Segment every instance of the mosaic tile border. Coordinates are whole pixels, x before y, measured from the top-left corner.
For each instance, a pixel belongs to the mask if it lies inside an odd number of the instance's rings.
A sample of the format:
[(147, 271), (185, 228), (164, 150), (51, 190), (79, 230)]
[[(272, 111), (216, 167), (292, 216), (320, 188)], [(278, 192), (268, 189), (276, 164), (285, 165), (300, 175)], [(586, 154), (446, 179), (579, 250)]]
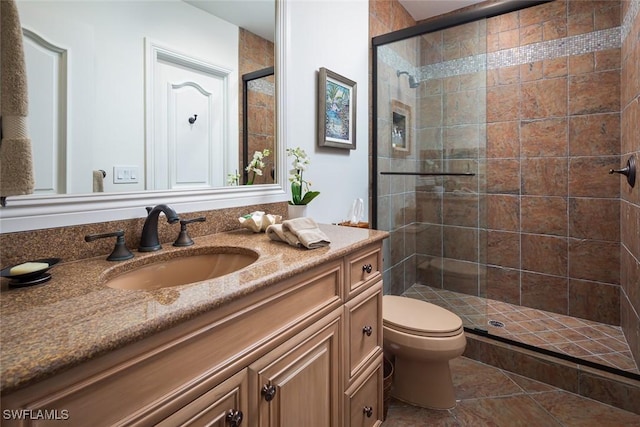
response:
[(254, 91), (265, 94), (271, 96), (275, 96), (275, 87), (274, 83), (266, 81), (262, 79), (249, 81), (247, 86), (249, 90)]
[(487, 68), (491, 69), (514, 66), (549, 59), (553, 59), (568, 56), (582, 54), (621, 47), (621, 27), (617, 27), (609, 29), (544, 42), (536, 43), (517, 48), (508, 49), (500, 51), (487, 55)]

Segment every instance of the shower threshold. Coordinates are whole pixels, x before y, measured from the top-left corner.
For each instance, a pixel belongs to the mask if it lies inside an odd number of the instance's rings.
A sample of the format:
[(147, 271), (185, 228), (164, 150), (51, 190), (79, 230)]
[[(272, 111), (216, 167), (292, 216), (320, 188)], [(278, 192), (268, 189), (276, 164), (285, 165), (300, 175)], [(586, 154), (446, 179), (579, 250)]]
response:
[(640, 371), (633, 358), (625, 337), (620, 327), (615, 326), (489, 299), (422, 285), (415, 284), (405, 292), (404, 296), (420, 299), (440, 306), (457, 314), (463, 321), (465, 328), (478, 331), (487, 335), (514, 342), (522, 343), (527, 347), (541, 349), (622, 371), (638, 375)]

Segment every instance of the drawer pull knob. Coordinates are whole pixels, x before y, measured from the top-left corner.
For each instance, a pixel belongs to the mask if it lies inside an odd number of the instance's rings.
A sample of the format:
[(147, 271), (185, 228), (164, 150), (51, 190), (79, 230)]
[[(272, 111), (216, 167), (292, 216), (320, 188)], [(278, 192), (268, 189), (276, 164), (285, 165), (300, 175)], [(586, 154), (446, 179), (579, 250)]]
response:
[(372, 326), (368, 326), (368, 325), (363, 327), (363, 334), (366, 334), (367, 336), (371, 336), (373, 331), (373, 330)]
[(261, 391), (264, 398), (267, 402), (270, 402), (275, 397), (276, 391), (276, 387), (272, 385), (268, 384), (264, 385)]
[(227, 424), (231, 427), (239, 427), (241, 424), (243, 419), (243, 415), (242, 411), (231, 409), (228, 414), (226, 418)]
[(371, 273), (373, 269), (371, 264), (364, 264), (362, 268), (363, 272), (370, 273)]
[(365, 406), (363, 409), (363, 413), (369, 418), (373, 415), (373, 408), (369, 406)]

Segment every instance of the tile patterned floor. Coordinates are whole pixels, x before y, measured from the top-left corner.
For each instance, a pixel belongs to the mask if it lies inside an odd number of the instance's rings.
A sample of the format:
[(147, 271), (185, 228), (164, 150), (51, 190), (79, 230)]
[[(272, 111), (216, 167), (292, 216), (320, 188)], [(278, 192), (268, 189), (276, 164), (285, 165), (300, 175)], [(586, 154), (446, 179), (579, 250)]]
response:
[(392, 399), (383, 427), (460, 426), (480, 427), (484, 426), (507, 427), (525, 426), (530, 427), (565, 427), (582, 426), (605, 427), (640, 426), (640, 415), (626, 411), (499, 369), (465, 357), (459, 357), (450, 362), (455, 390), (458, 401), (457, 406), (451, 410), (439, 411), (414, 407)]
[[(416, 284), (405, 292), (405, 296), (424, 300), (441, 306), (455, 313), (461, 317), (465, 326), (482, 328), (493, 334), (525, 343), (638, 374), (640, 372), (633, 358), (621, 328), (587, 320), (506, 303)], [(501, 322), (504, 327), (497, 327), (487, 324), (491, 320)]]

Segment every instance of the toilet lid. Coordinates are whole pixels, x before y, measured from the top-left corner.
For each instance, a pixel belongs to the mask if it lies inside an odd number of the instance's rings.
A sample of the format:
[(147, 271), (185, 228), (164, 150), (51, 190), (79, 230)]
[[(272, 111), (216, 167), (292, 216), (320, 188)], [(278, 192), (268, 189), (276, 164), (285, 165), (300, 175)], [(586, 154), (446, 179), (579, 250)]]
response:
[(406, 333), (423, 336), (442, 337), (454, 336), (462, 332), (462, 321), (459, 316), (445, 309), (434, 304), (412, 298), (389, 295), (383, 296), (383, 322), (384, 326)]

